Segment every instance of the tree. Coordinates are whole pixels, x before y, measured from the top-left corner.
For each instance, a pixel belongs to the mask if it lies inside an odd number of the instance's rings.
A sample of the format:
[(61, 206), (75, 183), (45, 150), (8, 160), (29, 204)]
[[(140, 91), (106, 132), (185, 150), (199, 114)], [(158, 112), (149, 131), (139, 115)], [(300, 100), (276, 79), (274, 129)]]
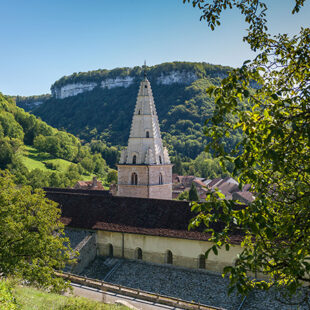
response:
[(110, 169), (107, 175), (107, 181), (108, 183), (112, 183), (116, 184), (118, 181), (118, 175), (117, 170), (111, 169)]
[(191, 185), (191, 187), (189, 191), (189, 196), (188, 194), (189, 201), (198, 202), (199, 200), (199, 198), (196, 186), (195, 186), (193, 182)]
[[(243, 249), (234, 265), (224, 268), (224, 274), (230, 274), (231, 289), (236, 288), (241, 294), (248, 294), (253, 288), (267, 289), (271, 287), (287, 288), (291, 295), (305, 282), (309, 293), (310, 277), (310, 207), (310, 107), (309, 102), (310, 80), (310, 28), (301, 28), (299, 34), (290, 37), (286, 34), (271, 36), (268, 32), (266, 16), (267, 5), (261, 0), (218, 0), (212, 1), (194, 0), (183, 0), (190, 3), (202, 10), (202, 19), (207, 21), (212, 30), (220, 24), (221, 13), (226, 9), (237, 8), (245, 16), (245, 20), (249, 25), (244, 41), (248, 43), (257, 56), (252, 60), (245, 61), (242, 67), (231, 71), (218, 87), (211, 87), (206, 92), (215, 98), (215, 108), (213, 116), (208, 120), (213, 126), (206, 132), (214, 140), (208, 145), (223, 161), (231, 161), (235, 166), (234, 175), (239, 175), (240, 184), (251, 183), (255, 189), (256, 198), (252, 204), (243, 208), (236, 208), (233, 202), (215, 199), (216, 193), (209, 196), (209, 201), (202, 205), (196, 205), (193, 210), (200, 212), (192, 226), (204, 223), (212, 233), (212, 241), (216, 242), (212, 249), (216, 255), (218, 247), (230, 247), (230, 234), (237, 229), (245, 236), (241, 245)], [(227, 153), (222, 145), (223, 138), (231, 135), (237, 130), (242, 130), (242, 140), (232, 152)], [(250, 273), (260, 272), (268, 276), (268, 281), (257, 281), (250, 278)], [(222, 221), (225, 228), (220, 232), (214, 231), (209, 224), (215, 221)], [(296, 0), (291, 14), (298, 13), (306, 0)], [(242, 100), (247, 100), (246, 109), (239, 104)]]
[(26, 186), (18, 187), (12, 182), (12, 177), (8, 172), (0, 171), (0, 272), (2, 277), (15, 276), (22, 278), (29, 283), (38, 287), (59, 291), (66, 287), (66, 283), (62, 279), (58, 278), (54, 275), (54, 269), (58, 270), (64, 268), (65, 264), (73, 261), (70, 257), (72, 253), (70, 247), (68, 238), (64, 238), (64, 226), (60, 221), (60, 210), (55, 203), (45, 198), (43, 190), (35, 190), (32, 194), (31, 187)]
[(181, 200), (182, 201), (184, 200), (189, 201), (189, 192), (188, 190), (184, 190), (183, 192), (178, 195), (177, 200)]

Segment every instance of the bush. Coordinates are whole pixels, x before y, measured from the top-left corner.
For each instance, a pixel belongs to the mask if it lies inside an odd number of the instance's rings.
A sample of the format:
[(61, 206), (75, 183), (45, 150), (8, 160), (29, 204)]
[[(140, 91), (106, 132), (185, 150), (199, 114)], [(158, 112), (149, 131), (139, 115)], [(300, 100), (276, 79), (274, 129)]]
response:
[(11, 285), (8, 281), (0, 281), (0, 309), (11, 310), (20, 309), (19, 305), (17, 303), (12, 291), (13, 289)]
[(56, 163), (50, 162), (43, 162), (46, 168), (53, 170), (57, 170), (59, 167), (60, 166)]

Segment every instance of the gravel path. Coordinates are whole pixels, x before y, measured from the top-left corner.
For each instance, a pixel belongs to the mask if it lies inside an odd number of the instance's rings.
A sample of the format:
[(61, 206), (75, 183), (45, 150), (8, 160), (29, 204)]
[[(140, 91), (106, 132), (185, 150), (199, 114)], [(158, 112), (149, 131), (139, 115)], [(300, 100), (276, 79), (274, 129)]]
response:
[[(234, 293), (229, 296), (227, 295), (228, 279), (223, 279), (221, 275), (217, 273), (198, 270), (193, 270), (164, 265), (153, 264), (140, 261), (128, 260), (120, 260), (121, 264), (109, 278), (109, 282), (160, 294), (197, 302), (212, 306), (219, 307), (229, 310), (237, 310), (243, 299)], [(273, 291), (268, 292), (253, 292), (246, 300), (241, 310), (310, 310), (309, 305), (305, 304), (299, 307), (295, 305), (286, 305), (278, 301), (282, 299), (280, 294)], [(83, 271), (83, 275), (93, 278), (103, 280), (110, 269), (105, 266), (104, 262), (106, 258), (98, 257), (88, 268)]]

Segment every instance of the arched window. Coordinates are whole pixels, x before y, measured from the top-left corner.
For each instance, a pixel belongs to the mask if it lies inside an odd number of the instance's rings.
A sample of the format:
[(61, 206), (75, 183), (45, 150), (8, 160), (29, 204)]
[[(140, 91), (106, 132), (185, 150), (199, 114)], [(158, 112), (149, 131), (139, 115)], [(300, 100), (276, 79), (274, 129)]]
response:
[(145, 85), (145, 88), (147, 88), (147, 85)]
[(149, 138), (149, 131), (146, 131), (146, 138)]
[(113, 245), (112, 244), (108, 244), (108, 255), (109, 257), (113, 257)]
[(162, 164), (162, 160), (161, 156), (159, 156), (159, 160), (160, 164)]
[(199, 255), (198, 260), (198, 268), (203, 269), (205, 269), (206, 263), (205, 255)]
[(142, 259), (142, 249), (141, 248), (137, 248), (135, 251), (135, 259), (143, 260)]
[(140, 115), (140, 109), (138, 112), (138, 115)]
[(136, 173), (132, 173), (131, 178), (131, 184), (133, 185), (137, 185), (138, 183), (138, 177)]
[(137, 157), (138, 156), (134, 155), (132, 161), (133, 164), (136, 164)]
[(163, 180), (162, 173), (160, 173), (159, 176), (159, 184), (163, 184)]
[(166, 255), (166, 263), (169, 264), (173, 264), (173, 255), (171, 251), (169, 250), (167, 250)]

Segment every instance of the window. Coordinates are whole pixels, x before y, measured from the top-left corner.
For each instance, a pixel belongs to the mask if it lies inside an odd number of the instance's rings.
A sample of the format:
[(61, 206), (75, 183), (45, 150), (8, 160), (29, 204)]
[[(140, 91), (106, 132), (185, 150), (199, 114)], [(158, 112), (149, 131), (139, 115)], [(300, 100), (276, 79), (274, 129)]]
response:
[(169, 250), (167, 250), (166, 255), (166, 263), (169, 264), (173, 264), (173, 255), (171, 251)]
[(138, 112), (138, 115), (140, 115), (140, 109)]
[(145, 85), (145, 88), (147, 88), (147, 85)]
[(205, 269), (205, 264), (206, 266), (205, 261), (205, 255), (199, 255), (198, 260), (198, 268), (203, 269)]
[(138, 183), (138, 177), (136, 173), (132, 173), (131, 178), (131, 184), (133, 185), (137, 185)]
[(159, 175), (159, 184), (163, 184), (163, 178), (161, 172)]
[(135, 251), (135, 259), (143, 260), (142, 259), (142, 249), (141, 248), (137, 248)]
[(132, 163), (135, 164), (136, 164), (136, 162), (137, 156), (135, 154), (133, 157)]
[(146, 131), (146, 138), (149, 138), (149, 131)]
[(161, 156), (159, 156), (159, 160), (160, 164), (162, 164), (162, 160)]
[(113, 245), (112, 244), (108, 244), (108, 255), (109, 257), (113, 257)]

